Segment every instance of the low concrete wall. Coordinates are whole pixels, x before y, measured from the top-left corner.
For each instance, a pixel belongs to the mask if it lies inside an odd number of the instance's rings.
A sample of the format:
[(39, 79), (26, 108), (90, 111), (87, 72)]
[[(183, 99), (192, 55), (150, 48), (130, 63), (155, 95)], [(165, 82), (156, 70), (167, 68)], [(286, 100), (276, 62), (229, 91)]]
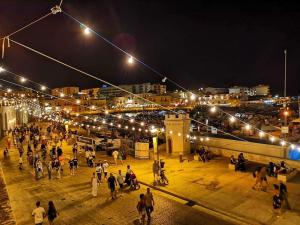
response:
[(214, 154), (226, 157), (230, 157), (232, 154), (236, 159), (239, 153), (243, 152), (246, 159), (250, 161), (256, 162), (258, 163), (267, 164), (271, 161), (277, 163), (284, 160), (290, 167), (296, 168), (300, 170), (300, 161), (289, 160), (285, 157), (288, 152), (286, 148), (280, 146), (264, 144), (249, 142), (238, 141), (218, 138), (210, 138), (209, 142), (198, 142), (195, 147), (198, 148), (201, 146), (207, 146), (210, 151)]

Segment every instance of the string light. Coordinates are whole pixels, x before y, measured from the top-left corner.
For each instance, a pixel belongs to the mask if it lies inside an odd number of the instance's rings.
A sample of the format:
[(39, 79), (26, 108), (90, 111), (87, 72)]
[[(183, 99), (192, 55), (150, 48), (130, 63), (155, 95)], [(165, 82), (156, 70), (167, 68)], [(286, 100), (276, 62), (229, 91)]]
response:
[(283, 140), (279, 143), (283, 146), (287, 145), (285, 144), (287, 143)]
[(143, 130), (140, 128), (137, 130), (140, 132)]
[(143, 126), (146, 124), (143, 122), (141, 122), (140, 125)]
[(135, 127), (132, 127), (133, 132), (135, 129)]
[(190, 100), (194, 101), (196, 98), (195, 94), (193, 94), (190, 96)]
[(259, 135), (261, 138), (264, 136), (264, 132), (262, 131), (261, 132), (260, 130)]
[(133, 64), (134, 62), (134, 60), (132, 56), (130, 56), (127, 61), (129, 65), (130, 64)]
[(229, 120), (230, 120), (231, 123), (235, 122), (235, 117), (231, 116)]
[(125, 129), (128, 129), (128, 126), (125, 126)]
[(214, 106), (210, 108), (210, 112), (215, 113), (216, 111), (216, 107)]
[(89, 35), (90, 33), (90, 28), (86, 27), (85, 26), (84, 33), (85, 35)]
[(21, 76), (20, 81), (22, 83), (24, 83), (28, 80), (26, 78), (22, 77)]
[(134, 123), (134, 119), (130, 119), (130, 123)]

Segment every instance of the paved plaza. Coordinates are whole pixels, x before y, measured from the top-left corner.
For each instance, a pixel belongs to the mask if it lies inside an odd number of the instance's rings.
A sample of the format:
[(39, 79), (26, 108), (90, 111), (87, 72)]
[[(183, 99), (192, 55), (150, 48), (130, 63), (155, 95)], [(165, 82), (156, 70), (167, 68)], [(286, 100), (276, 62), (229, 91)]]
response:
[[(293, 225), (300, 224), (299, 210), (300, 206), (300, 177), (298, 176), (288, 183), (290, 203), (293, 209), (292, 211), (284, 210), (280, 218), (275, 217), (272, 210), (272, 184), (278, 183), (276, 179), (270, 178), (267, 192), (255, 191), (251, 188), (254, 181), (251, 172), (242, 173), (229, 170), (227, 159), (223, 158), (216, 158), (207, 163), (192, 160), (179, 163), (178, 158), (162, 156), (166, 163), (166, 171), (170, 184), (164, 187), (158, 186), (159, 190), (153, 190), (155, 198), (155, 210), (151, 224), (231, 224), (237, 223), (250, 224), (289, 224)], [(47, 177), (35, 181), (33, 170), (28, 164), (22, 172), (18, 168), (17, 151), (13, 148), (9, 159), (2, 160), (2, 165), (5, 176), (11, 204), (18, 224), (32, 224), (31, 212), (34, 207), (35, 201), (40, 200), (43, 206), (47, 207), (47, 201), (53, 200), (60, 214), (57, 220), (57, 224), (139, 224), (136, 208), (139, 194), (145, 191), (146, 186), (142, 185), (140, 190), (134, 191), (125, 190), (123, 193), (119, 193), (118, 199), (113, 201), (109, 196), (109, 191), (106, 183), (101, 183), (97, 197), (93, 198), (91, 194), (90, 177), (94, 169), (86, 167), (83, 153), (80, 153), (80, 165), (77, 175), (70, 176), (67, 164), (62, 179), (55, 178), (49, 181)], [(124, 161), (122, 165), (115, 165), (111, 157), (98, 153), (95, 161), (107, 159), (111, 165), (108, 171), (116, 173), (120, 169), (125, 173), (126, 165), (130, 164), (140, 181), (150, 186), (153, 185), (152, 160), (139, 160), (131, 158)], [(71, 155), (71, 147), (63, 144), (64, 155)], [(250, 170), (255, 168), (254, 164)], [(3, 141), (1, 147), (3, 150)]]
[[(47, 177), (43, 178), (38, 181), (34, 179), (33, 169), (26, 165), (23, 171), (18, 170), (17, 150), (13, 149), (10, 155), (10, 159), (5, 159), (2, 163), (12, 208), (14, 212), (18, 225), (22, 225), (33, 224), (33, 219), (31, 213), (36, 201), (40, 199), (42, 206), (46, 207), (49, 200), (53, 200), (60, 214), (55, 224), (62, 224), (66, 225), (75, 224), (103, 224), (107, 225), (122, 224), (139, 224), (136, 206), (138, 200), (139, 194), (145, 192), (145, 186), (142, 186), (140, 190), (134, 191), (129, 191), (125, 190), (116, 200), (111, 200), (109, 196), (109, 191), (106, 183), (102, 183), (99, 188), (98, 197), (93, 198), (91, 194), (90, 179), (93, 169), (86, 167), (82, 161), (77, 176), (72, 176), (68, 175), (68, 168), (65, 169), (66, 174), (60, 179), (55, 178), (49, 181)], [(153, 219), (150, 224), (197, 224), (201, 225), (212, 224), (234, 224), (208, 214), (194, 207), (187, 206), (185, 201), (181, 201), (175, 198), (162, 194), (158, 191), (153, 191), (155, 199), (155, 211), (153, 214)], [(112, 170), (116, 170), (115, 166), (111, 166)]]

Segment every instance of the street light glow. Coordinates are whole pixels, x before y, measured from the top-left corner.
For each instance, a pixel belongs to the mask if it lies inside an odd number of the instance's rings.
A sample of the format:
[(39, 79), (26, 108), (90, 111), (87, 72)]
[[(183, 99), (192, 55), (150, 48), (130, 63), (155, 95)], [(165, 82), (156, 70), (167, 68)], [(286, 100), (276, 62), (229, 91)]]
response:
[(46, 87), (45, 86), (41, 86), (40, 88), (42, 91), (46, 90)]
[(2, 67), (0, 67), (0, 73), (5, 71), (6, 70)]
[(231, 116), (230, 119), (231, 124), (232, 123), (235, 122), (235, 117)]
[(81, 101), (80, 100), (76, 100), (76, 104), (80, 104)]
[(133, 64), (134, 62), (134, 60), (132, 56), (130, 56), (127, 61), (129, 65), (130, 64)]
[(264, 136), (264, 132), (262, 131), (260, 131), (259, 134), (260, 137), (263, 137)]
[(62, 98), (66, 95), (64, 93), (60, 93), (60, 97)]
[(211, 109), (210, 107), (210, 112), (215, 113), (216, 111), (216, 107), (214, 105)]
[(85, 27), (84, 32), (85, 35), (89, 35), (90, 33), (90, 29), (87, 27)]
[(190, 98), (192, 101), (196, 99), (196, 97), (193, 93), (190, 97)]
[(22, 83), (24, 83), (28, 80), (26, 78), (22, 77), (21, 76), (20, 81)]
[(250, 130), (251, 128), (251, 127), (248, 123), (245, 127), (246, 130)]

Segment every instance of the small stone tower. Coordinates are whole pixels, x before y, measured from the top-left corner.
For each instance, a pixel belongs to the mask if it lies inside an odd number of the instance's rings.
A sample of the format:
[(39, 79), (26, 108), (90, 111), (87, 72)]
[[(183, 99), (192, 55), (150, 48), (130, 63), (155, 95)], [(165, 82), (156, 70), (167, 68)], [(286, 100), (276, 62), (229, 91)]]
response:
[(166, 133), (166, 147), (167, 153), (177, 155), (182, 153), (183, 154), (190, 153), (190, 144), (188, 136), (190, 131), (190, 119), (188, 114), (168, 114), (170, 115), (165, 115), (165, 119), (164, 121)]

